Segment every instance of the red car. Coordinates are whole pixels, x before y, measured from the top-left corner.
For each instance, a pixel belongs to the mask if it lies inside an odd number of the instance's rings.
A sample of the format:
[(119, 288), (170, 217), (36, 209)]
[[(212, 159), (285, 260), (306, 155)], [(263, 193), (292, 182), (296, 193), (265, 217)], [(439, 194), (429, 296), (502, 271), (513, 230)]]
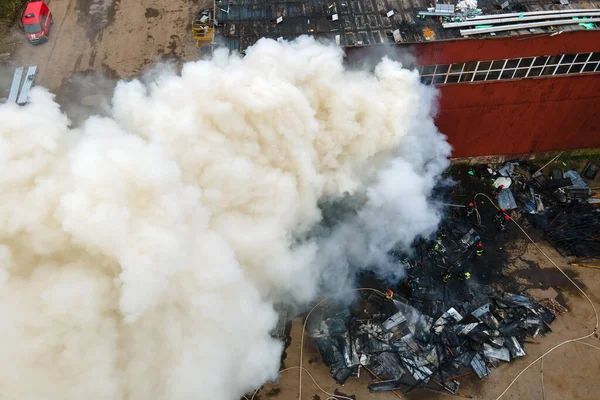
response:
[(22, 21), (25, 35), (31, 44), (39, 44), (47, 42), (51, 25), (53, 21), (52, 15), (47, 5), (42, 1), (33, 1), (28, 3)]

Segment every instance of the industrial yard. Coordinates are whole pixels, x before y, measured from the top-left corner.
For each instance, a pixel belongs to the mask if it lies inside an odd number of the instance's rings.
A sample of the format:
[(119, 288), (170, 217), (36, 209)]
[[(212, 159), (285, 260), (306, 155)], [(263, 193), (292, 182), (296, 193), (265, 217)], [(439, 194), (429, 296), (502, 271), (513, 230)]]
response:
[[(6, 171), (0, 186), (0, 292), (0, 318), (16, 328), (0, 328), (0, 340), (19, 342), (5, 359), (20, 360), (14, 371), (0, 360), (0, 385), (15, 382), (8, 394), (32, 399), (51, 389), (63, 400), (94, 392), (92, 399), (152, 399), (285, 400), (442, 399), (452, 397), (479, 399), (597, 400), (600, 389), (600, 343), (594, 306), (600, 309), (600, 116), (596, 108), (600, 97), (600, 1), (481, 1), (466, 13), (485, 22), (466, 29), (496, 30), (483, 16), (542, 12), (513, 18), (542, 25), (487, 33), (478, 40), (442, 25), (466, 23), (455, 2), (436, 3), (400, 0), (372, 1), (48, 0), (54, 21), (46, 44), (32, 45), (17, 25), (0, 29), (0, 99), (8, 99), (15, 69), (37, 66), (31, 85), (47, 88), (55, 99), (35, 91), (17, 107), (0, 102), (0, 143), (9, 150), (0, 159)], [(583, 21), (559, 27), (546, 23), (547, 14), (569, 8), (592, 10), (563, 17)], [(368, 202), (383, 175), (394, 182), (373, 211)], [(249, 55), (250, 61), (209, 57), (218, 48)], [(332, 293), (337, 277), (322, 259), (340, 261), (340, 293)], [(52, 127), (48, 141), (35, 134), (35, 116)], [(347, 233), (364, 227), (384, 244)], [(31, 381), (41, 383), (29, 393), (20, 378), (31, 372)], [(302, 34), (318, 39), (290, 46), (286, 44)], [(354, 253), (374, 248), (382, 254), (370, 259)], [(403, 63), (404, 67), (379, 64), (383, 55)], [(402, 85), (375, 85), (373, 75), (386, 82), (398, 79)], [(280, 350), (279, 376), (272, 376)], [(388, 245), (394, 233), (403, 243)], [(252, 47), (263, 36), (272, 42)], [(53, 108), (55, 100), (69, 121)], [(435, 220), (435, 230), (422, 220)], [(403, 112), (417, 106), (424, 112)], [(410, 127), (397, 128), (396, 119)]]

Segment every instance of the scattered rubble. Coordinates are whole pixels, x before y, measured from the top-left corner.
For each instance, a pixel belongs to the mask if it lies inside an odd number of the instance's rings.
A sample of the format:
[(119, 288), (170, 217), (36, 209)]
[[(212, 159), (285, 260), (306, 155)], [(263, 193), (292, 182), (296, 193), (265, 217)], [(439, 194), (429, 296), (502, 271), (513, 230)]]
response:
[[(418, 238), (409, 253), (398, 251), (390, 254), (406, 273), (406, 278), (390, 286), (386, 296), (372, 293), (359, 298), (352, 306), (341, 310), (330, 307), (322, 308), (320, 317), (313, 318), (307, 326), (333, 378), (340, 384), (365, 370), (375, 378), (368, 388), (373, 392), (418, 388), (456, 393), (460, 385), (459, 378), (471, 374), (483, 378), (501, 364), (526, 355), (524, 344), (533, 338), (551, 333), (550, 325), (558, 315), (568, 311), (554, 299), (538, 300), (519, 294), (519, 284), (501, 273), (506, 261), (502, 243), (510, 242), (512, 237), (520, 234), (510, 220), (540, 229), (543, 237), (562, 254), (590, 258), (600, 254), (600, 212), (595, 201), (597, 196), (588, 185), (598, 171), (598, 164), (588, 163), (581, 172), (538, 166), (529, 162), (511, 161), (500, 165), (463, 166), (451, 190), (441, 188), (437, 194), (448, 207), (447, 214), (434, 239)], [(372, 282), (375, 277), (361, 276), (366, 283), (385, 291), (383, 282)], [(480, 192), (496, 204), (477, 197)]]
[(450, 308), (436, 319), (422, 313), (403, 300), (387, 300), (376, 294), (371, 294), (361, 299), (357, 307), (336, 312), (320, 320), (319, 324), (311, 329), (310, 334), (315, 340), (325, 363), (331, 370), (333, 378), (341, 385), (351, 376), (358, 376), (360, 367), (365, 367), (382, 381), (370, 383), (369, 388), (372, 392), (395, 390), (404, 387), (421, 387), (441, 388), (455, 394), (460, 385), (453, 377), (473, 372), (482, 378), (490, 374), (492, 368), (526, 354), (523, 348), (524, 340), (551, 332), (549, 325), (556, 317), (553, 313), (535, 300), (524, 296), (505, 293), (491, 298), (490, 302), (480, 305), (466, 303)]
[(591, 190), (586, 181), (595, 178), (599, 165), (590, 162), (584, 168), (581, 175), (575, 170), (564, 171), (560, 168), (553, 168), (547, 179), (543, 174), (544, 169), (527, 162), (509, 161), (497, 170), (491, 167), (479, 171), (478, 178), (488, 179), (495, 184), (500, 181), (505, 184), (496, 197), (499, 207), (509, 210), (517, 210), (526, 215), (532, 225), (543, 230), (545, 239), (550, 243), (564, 256), (592, 257), (600, 255), (600, 198)]

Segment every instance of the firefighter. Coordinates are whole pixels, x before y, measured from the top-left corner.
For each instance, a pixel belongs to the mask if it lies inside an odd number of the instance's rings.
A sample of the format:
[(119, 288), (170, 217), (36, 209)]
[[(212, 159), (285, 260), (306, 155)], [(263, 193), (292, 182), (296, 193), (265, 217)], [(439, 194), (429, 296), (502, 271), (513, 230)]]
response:
[(471, 216), (474, 211), (474, 203), (472, 202), (470, 202), (467, 207), (466, 213), (467, 217)]
[(499, 187), (495, 189), (493, 193), (494, 194), (494, 198), (498, 198), (498, 197), (500, 193), (504, 188), (504, 185), (502, 184), (498, 186)]
[(462, 273), (459, 277), (459, 280), (466, 280), (470, 279), (471, 275), (470, 272), (466, 272)]
[(505, 222), (509, 220), (510, 220), (510, 218), (507, 214), (503, 214), (499, 222), (499, 227), (501, 231), (504, 231), (506, 228)]
[(481, 257), (483, 255), (483, 251), (484, 251), (482, 242), (478, 242), (477, 244), (476, 255), (477, 257)]
[(510, 220), (510, 218), (507, 213), (507, 209), (503, 208), (495, 215), (494, 219), (499, 225), (499, 230), (504, 231), (506, 227), (505, 225), (506, 221)]
[(443, 282), (445, 283), (450, 279), (451, 275), (448, 273), (444, 275), (443, 278)]
[(437, 239), (438, 243), (442, 241), (441, 240), (447, 235), (442, 231), (440, 229), (440, 233), (439, 231), (436, 241)]
[(439, 250), (440, 246), (438, 241), (437, 240), (430, 250), (428, 252), (428, 256), (432, 256)]
[(387, 289), (386, 293), (385, 295), (386, 299), (391, 300), (393, 299), (393, 291), (391, 289)]
[(505, 216), (507, 216), (506, 212), (507, 212), (506, 208), (501, 208), (496, 214), (494, 217), (494, 221), (497, 222), (501, 221), (501, 220), (505, 219)]

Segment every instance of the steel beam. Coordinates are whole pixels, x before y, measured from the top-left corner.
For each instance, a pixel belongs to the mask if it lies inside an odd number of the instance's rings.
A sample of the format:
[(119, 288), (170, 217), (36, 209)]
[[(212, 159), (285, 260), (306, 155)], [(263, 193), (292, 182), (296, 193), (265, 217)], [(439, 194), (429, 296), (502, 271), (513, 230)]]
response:
[(588, 19), (583, 19), (575, 20), (571, 19), (567, 20), (563, 20), (549, 21), (509, 25), (486, 28), (479, 28), (460, 30), (461, 35), (466, 36), (480, 34), (515, 30), (542, 27), (564, 25), (572, 25), (582, 23), (593, 23), (600, 22), (600, 18), (592, 18)]
[(24, 69), (23, 67), (19, 67), (15, 69), (15, 70), (12, 81), (8, 98), (8, 102), (12, 102), (12, 103), (16, 102), (19, 91), (20, 86)]
[(493, 24), (497, 24), (513, 22), (542, 20), (553, 19), (562, 19), (575, 17), (579, 17), (600, 16), (600, 8), (599, 10), (595, 10), (584, 13), (572, 13), (568, 14), (564, 13), (549, 15), (543, 15), (526, 17), (498, 18), (494, 19), (470, 20), (461, 22), (443, 23), (443, 28), (454, 28), (459, 27), (480, 25)]

